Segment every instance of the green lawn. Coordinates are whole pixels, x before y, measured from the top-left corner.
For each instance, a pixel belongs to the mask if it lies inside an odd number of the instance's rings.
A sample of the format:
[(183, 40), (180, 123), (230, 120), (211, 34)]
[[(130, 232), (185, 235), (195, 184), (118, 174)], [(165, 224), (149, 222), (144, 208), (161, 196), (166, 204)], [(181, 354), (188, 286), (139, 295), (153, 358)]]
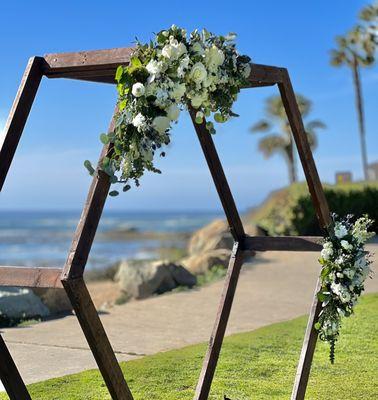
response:
[[(219, 362), (211, 394), (209, 399), (223, 400), (224, 393), (233, 400), (289, 399), (306, 322), (306, 318), (302, 317), (291, 321), (273, 325), (248, 333), (234, 335), (226, 339)], [(309, 383), (307, 399), (316, 400), (378, 400), (378, 294), (364, 296), (356, 310), (356, 315), (345, 321), (340, 341), (337, 343), (336, 362), (333, 367), (328, 361), (328, 345), (319, 342)], [(174, 351), (159, 354), (121, 364), (136, 400), (191, 400), (206, 346), (201, 344)], [(31, 385), (30, 390), (33, 398), (41, 400), (110, 399), (105, 386), (97, 370), (82, 373)]]

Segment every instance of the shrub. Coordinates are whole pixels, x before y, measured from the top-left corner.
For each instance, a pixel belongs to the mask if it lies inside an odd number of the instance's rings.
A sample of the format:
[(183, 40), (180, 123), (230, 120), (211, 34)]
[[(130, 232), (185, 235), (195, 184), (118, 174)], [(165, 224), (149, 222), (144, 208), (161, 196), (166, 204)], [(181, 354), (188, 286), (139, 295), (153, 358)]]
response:
[[(318, 224), (314, 208), (308, 190), (306, 183), (298, 183), (286, 188), (272, 193), (269, 197), (258, 209), (251, 212), (248, 218), (268, 232), (269, 235), (321, 235), (321, 231)], [(323, 185), (326, 197), (329, 205), (330, 211), (342, 216), (349, 214), (360, 216), (367, 213), (375, 222), (373, 229), (378, 233), (378, 183), (362, 183), (356, 183), (333, 185)]]

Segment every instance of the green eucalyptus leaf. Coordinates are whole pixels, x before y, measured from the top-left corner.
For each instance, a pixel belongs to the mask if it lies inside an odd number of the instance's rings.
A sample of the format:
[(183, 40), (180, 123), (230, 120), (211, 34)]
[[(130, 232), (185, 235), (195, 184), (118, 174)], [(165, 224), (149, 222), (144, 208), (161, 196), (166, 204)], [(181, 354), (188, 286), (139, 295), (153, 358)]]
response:
[(110, 139), (108, 135), (104, 133), (103, 133), (100, 135), (100, 139), (103, 144), (108, 144), (110, 141)]
[(224, 120), (223, 116), (219, 113), (215, 113), (214, 116), (214, 120), (219, 123), (220, 123), (224, 122)]
[(109, 196), (114, 197), (118, 196), (119, 194), (120, 193), (116, 190), (112, 190), (114, 191), (109, 192)]
[(86, 168), (91, 176), (94, 174), (95, 170), (92, 165), (90, 161), (89, 160), (85, 160), (84, 163), (85, 168)]
[(123, 192), (126, 192), (131, 189), (131, 186), (128, 184), (123, 187)]

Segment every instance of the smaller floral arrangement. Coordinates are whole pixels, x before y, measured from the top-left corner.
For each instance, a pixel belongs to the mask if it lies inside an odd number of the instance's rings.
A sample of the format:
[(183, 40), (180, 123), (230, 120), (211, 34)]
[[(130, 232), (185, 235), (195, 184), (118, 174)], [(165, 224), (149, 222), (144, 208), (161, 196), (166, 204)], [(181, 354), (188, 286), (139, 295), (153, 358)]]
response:
[[(225, 36), (217, 36), (204, 29), (201, 31), (195, 30), (188, 36), (186, 30), (173, 25), (168, 29), (160, 31), (149, 44), (137, 43), (128, 66), (120, 66), (117, 70), (115, 78), (118, 92), (118, 111), (115, 117), (115, 127), (113, 132), (101, 135), (101, 141), (105, 144), (113, 144), (113, 150), (109, 156), (104, 157), (101, 167), (110, 177), (111, 183), (124, 183), (124, 191), (130, 189), (129, 181), (134, 181), (137, 186), (145, 171), (160, 172), (154, 165), (154, 159), (157, 152), (164, 157), (163, 147), (170, 143), (170, 128), (178, 120), (181, 109), (196, 109), (195, 122), (199, 124), (207, 117), (212, 117), (216, 123), (223, 123), (235, 115), (231, 109), (241, 88), (247, 84), (251, 71), (250, 58), (237, 52), (235, 42), (236, 35), (232, 33)], [(214, 123), (210, 120), (205, 124), (209, 133), (215, 133)], [(92, 175), (95, 170), (87, 159), (84, 164)], [(111, 191), (110, 195), (117, 195), (118, 191)]]
[(322, 304), (322, 309), (315, 327), (319, 332), (320, 339), (330, 343), (330, 361), (334, 364), (335, 354), (335, 344), (339, 336), (342, 317), (349, 317), (352, 313), (359, 297), (364, 290), (364, 282), (371, 274), (370, 263), (370, 253), (364, 249), (364, 244), (376, 233), (368, 231), (374, 222), (366, 216), (354, 220), (353, 216), (349, 215), (342, 219), (333, 214), (333, 223), (329, 229), (329, 235), (325, 237), (319, 261), (322, 266), (320, 278), (321, 287), (317, 295)]

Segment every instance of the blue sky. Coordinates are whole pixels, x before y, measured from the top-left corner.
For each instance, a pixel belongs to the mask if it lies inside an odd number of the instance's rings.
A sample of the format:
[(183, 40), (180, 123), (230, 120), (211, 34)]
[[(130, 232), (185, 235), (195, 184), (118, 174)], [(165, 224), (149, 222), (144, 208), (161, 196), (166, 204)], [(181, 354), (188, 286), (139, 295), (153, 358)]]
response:
[[(329, 66), (329, 51), (334, 43), (334, 36), (345, 32), (354, 24), (358, 10), (367, 2), (342, 0), (309, 2), (299, 1), (193, 1), (186, 3), (179, 1), (146, 1), (141, 2), (99, 1), (66, 1), (60, 4), (49, 1), (2, 1), (0, 7), (1, 22), (0, 29), (0, 129), (4, 123), (29, 56), (53, 52), (74, 51), (129, 46), (136, 36), (142, 41), (147, 40), (156, 32), (174, 23), (190, 30), (204, 27), (218, 34), (238, 32), (238, 50), (251, 56), (256, 63), (284, 66), (289, 69), (295, 90), (310, 98), (314, 102), (312, 117), (323, 119), (328, 128), (319, 134), (319, 144), (315, 157), (323, 181), (333, 182), (335, 170), (351, 170), (357, 179), (362, 177), (358, 134), (351, 74), (348, 69), (335, 69)], [(97, 136), (106, 129), (116, 98), (114, 86), (63, 80), (46, 80), (42, 83), (8, 178), (0, 197), (0, 209), (76, 209), (82, 206), (90, 181), (81, 163), (86, 159), (97, 160), (101, 147)], [(168, 155), (160, 164), (163, 175), (149, 174), (143, 178), (141, 187), (115, 199), (108, 199), (108, 209), (218, 209), (220, 204), (188, 118), (184, 115), (173, 131), (173, 145), (167, 150)], [(263, 116), (265, 98), (277, 92), (277, 88), (260, 88), (242, 92), (234, 110), (242, 116), (219, 127), (215, 140), (238, 205), (243, 209), (257, 204), (272, 190), (287, 184), (286, 164), (279, 156), (265, 160), (257, 149), (259, 135), (248, 134), (248, 127)], [(369, 161), (378, 160), (377, 112), (378, 106), (378, 71), (376, 67), (363, 72), (363, 90), (365, 99)]]

